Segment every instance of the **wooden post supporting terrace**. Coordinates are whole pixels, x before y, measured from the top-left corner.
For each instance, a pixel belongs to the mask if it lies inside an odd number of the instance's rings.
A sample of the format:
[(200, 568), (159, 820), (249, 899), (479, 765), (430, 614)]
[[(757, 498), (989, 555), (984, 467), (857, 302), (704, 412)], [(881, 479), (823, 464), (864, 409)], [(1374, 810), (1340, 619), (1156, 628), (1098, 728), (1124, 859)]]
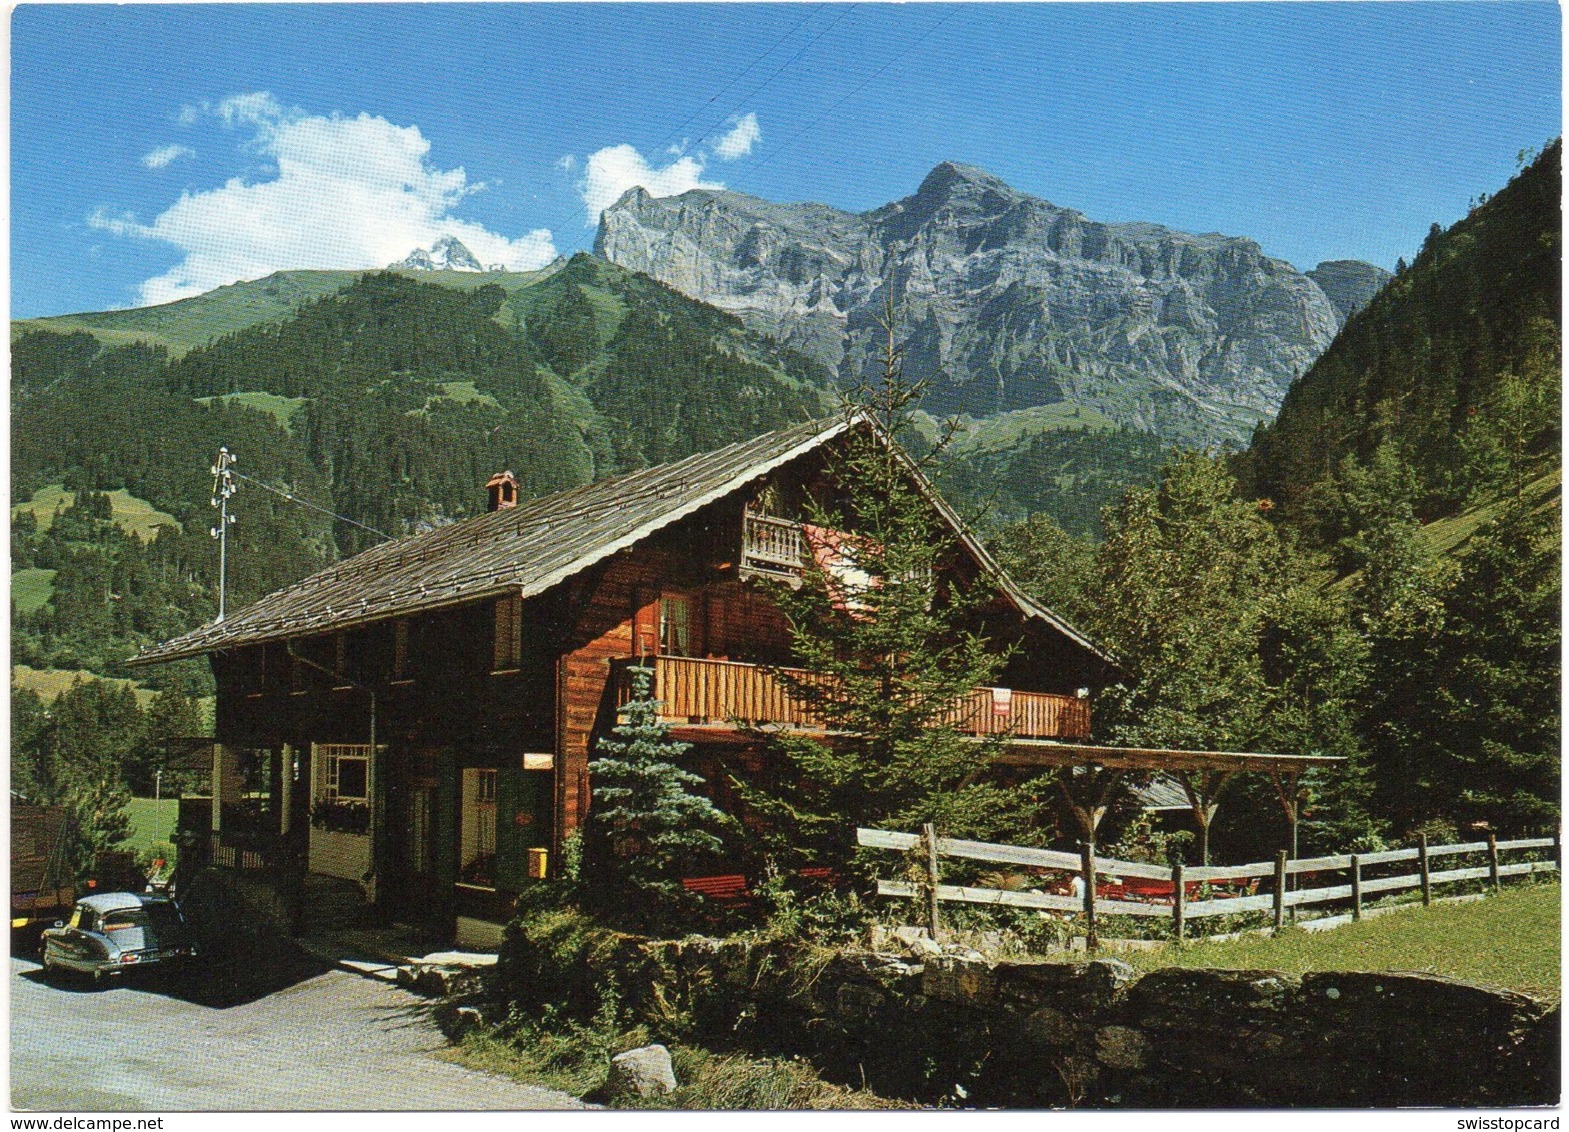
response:
[[(1069, 798), (1070, 807), (1090, 840), (1108, 802), (1099, 798), (1105, 775), (1160, 771), (1174, 776), (1183, 786), (1199, 826), (1202, 864), (1209, 864), (1208, 833), (1223, 791), (1233, 776), (1244, 771), (1269, 774), (1287, 821), (1287, 851), (1291, 859), (1298, 857), (1298, 822), (1305, 795), (1301, 777), (1309, 770), (1335, 768), (1346, 761), (1339, 757), (1237, 752), (1210, 752), (1174, 749), (1115, 747), (1015, 738), (992, 761), (997, 765), (1025, 768), (1056, 768), (1056, 779)], [(1073, 774), (1074, 768), (1090, 771), (1086, 774)]]
[(1220, 795), (1236, 772), (1223, 770), (1183, 770), (1172, 772), (1172, 776), (1181, 785), (1188, 799), (1199, 833), (1200, 864), (1206, 866), (1210, 864), (1210, 828), (1218, 807)]

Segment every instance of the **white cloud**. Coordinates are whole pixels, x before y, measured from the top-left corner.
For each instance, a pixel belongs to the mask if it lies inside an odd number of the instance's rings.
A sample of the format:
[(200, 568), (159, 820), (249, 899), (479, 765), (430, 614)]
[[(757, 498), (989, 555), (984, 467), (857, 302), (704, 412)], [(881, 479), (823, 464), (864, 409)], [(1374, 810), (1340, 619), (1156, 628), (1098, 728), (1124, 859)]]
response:
[(576, 168), (576, 157), (571, 154), (566, 154), (559, 158), (555, 164), (557, 168), (570, 173)]
[(587, 214), (587, 223), (592, 226), (598, 223), (601, 213), (629, 189), (640, 186), (656, 197), (671, 196), (696, 188), (721, 189), (723, 184), (703, 182), (704, 163), (700, 157), (684, 156), (660, 168), (653, 167), (632, 145), (624, 143), (602, 149), (587, 157), (584, 177), (579, 186)]
[(155, 149), (143, 156), (141, 161), (144, 166), (152, 171), (164, 168), (179, 158), (195, 156), (195, 151), (187, 146), (176, 144), (170, 144)]
[(715, 154), (723, 160), (733, 160), (748, 154), (762, 135), (755, 112), (746, 115), (738, 120), (732, 130), (720, 138), (714, 145)]
[(372, 114), (321, 116), (282, 106), (267, 93), (248, 93), (223, 100), (213, 111), (228, 127), (250, 131), (246, 144), (276, 165), (263, 181), (232, 178), (220, 187), (185, 194), (149, 224), (101, 210), (89, 218), (90, 225), (118, 235), (170, 243), (185, 254), (180, 264), (140, 285), (142, 303), (164, 303), (204, 292), (218, 286), (287, 269), (310, 268), (362, 269), (382, 267), (448, 234), (460, 239), (481, 262), (527, 271), (546, 265), (556, 254), (550, 231), (541, 228), (513, 240), (453, 214), (454, 207), (484, 185), (470, 183), (463, 168), (444, 170), (428, 162), (430, 143), (416, 126), (399, 126)]

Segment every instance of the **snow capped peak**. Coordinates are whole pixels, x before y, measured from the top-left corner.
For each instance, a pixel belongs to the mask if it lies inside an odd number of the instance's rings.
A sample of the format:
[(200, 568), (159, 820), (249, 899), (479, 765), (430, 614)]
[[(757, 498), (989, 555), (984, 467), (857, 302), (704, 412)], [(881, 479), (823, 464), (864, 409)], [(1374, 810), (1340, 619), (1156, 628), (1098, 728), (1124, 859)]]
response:
[(403, 260), (389, 266), (394, 269), (467, 271), (471, 272), (499, 271), (504, 269), (498, 265), (486, 268), (461, 241), (452, 236), (442, 236), (428, 249), (415, 249)]

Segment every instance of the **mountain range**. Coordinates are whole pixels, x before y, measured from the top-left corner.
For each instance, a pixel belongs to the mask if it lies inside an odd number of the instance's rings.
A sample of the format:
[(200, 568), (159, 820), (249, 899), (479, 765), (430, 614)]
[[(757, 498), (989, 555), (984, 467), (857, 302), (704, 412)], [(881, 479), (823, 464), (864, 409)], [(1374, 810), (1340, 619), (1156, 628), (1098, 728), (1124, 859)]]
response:
[[(1346, 318), (1369, 302), (1389, 276), (1371, 264), (1335, 260), (1302, 274), (1245, 238), (1188, 234), (1146, 223), (1104, 224), (1030, 196), (973, 167), (942, 163), (911, 196), (863, 214), (704, 189), (660, 200), (634, 188), (603, 214), (595, 256), (580, 255), (528, 274), (487, 268), (454, 236), (412, 251), (374, 288), (363, 271), (286, 271), (161, 306), (14, 322), (14, 419), (44, 413), (63, 374), (76, 393), (93, 373), (134, 368), (165, 393), (267, 412), (309, 441), (339, 503), (358, 519), (397, 526), (464, 511), (468, 472), (447, 474), (466, 461), (511, 460), (530, 484), (575, 483), (726, 442), (830, 407), (834, 384), (876, 376), (878, 321), (890, 299), (901, 320), (907, 375), (931, 378), (930, 411), (963, 416), (947, 489), (964, 505), (989, 500), (992, 525), (1044, 511), (1075, 534), (1096, 535), (1101, 507), (1154, 471), (1171, 444), (1239, 444), (1276, 411), (1286, 386), (1321, 353)], [(375, 415), (373, 449), (403, 443), (405, 479), (368, 494), (329, 453), (369, 425)], [(459, 342), (439, 351), (454, 318), (485, 338), (509, 331), (519, 343), (515, 361), (498, 339), (478, 358)], [(76, 461), (43, 452), (17, 483), (48, 486)], [(481, 445), (482, 428), (455, 441), (445, 431), (462, 413), (512, 421)], [(160, 489), (154, 503), (183, 517), (184, 492)], [(379, 344), (344, 322), (350, 309), (370, 318)], [(220, 443), (224, 422), (191, 421), (191, 430)], [(352, 412), (327, 400), (347, 392), (361, 399)], [(447, 303), (440, 292), (491, 296)], [(113, 452), (121, 439), (82, 437)], [(395, 277), (437, 288), (429, 292), (389, 282)], [(416, 328), (401, 303), (427, 312)], [(442, 444), (454, 459), (425, 461)], [(555, 466), (533, 468), (548, 450)]]
[(899, 324), (907, 373), (931, 378), (931, 410), (979, 417), (1061, 403), (1084, 407), (1120, 425), (1156, 432), (1164, 440), (1208, 444), (1245, 441), (1257, 423), (1273, 418), (1290, 384), (1325, 350), (1348, 315), (1368, 302), (1391, 276), (1379, 267), (1356, 261), (1330, 261), (1303, 273), (1245, 237), (1186, 233), (1149, 223), (1102, 223), (1014, 189), (981, 169), (947, 161), (933, 169), (914, 194), (867, 212), (853, 213), (814, 203), (780, 204), (728, 190), (693, 190), (666, 199), (632, 188), (603, 213), (595, 241), (596, 254), (738, 316), (745, 325), (824, 364), (844, 382), (875, 376), (880, 322), (891, 305)]

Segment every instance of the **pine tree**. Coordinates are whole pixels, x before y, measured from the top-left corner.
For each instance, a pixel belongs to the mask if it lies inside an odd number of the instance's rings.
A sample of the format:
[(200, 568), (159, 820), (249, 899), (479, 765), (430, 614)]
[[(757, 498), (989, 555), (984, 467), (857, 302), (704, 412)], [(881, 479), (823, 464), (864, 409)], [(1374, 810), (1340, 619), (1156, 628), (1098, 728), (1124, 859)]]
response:
[(142, 726), (142, 715), (130, 688), (93, 680), (76, 683), (46, 708), (37, 696), (13, 688), (13, 773), (22, 769), (29, 802), (69, 807), (73, 817), (71, 841), (67, 848), (67, 859), (78, 877), (86, 877), (99, 853), (119, 846), (130, 833), (128, 810), (129, 794), (122, 777), (122, 765)]
[(832, 734), (832, 740), (776, 732), (765, 739), (773, 766), (765, 781), (738, 782), (751, 816), (754, 847), (765, 859), (790, 870), (806, 864), (849, 867), (857, 825), (910, 830), (930, 821), (947, 835), (995, 840), (1027, 836), (1038, 806), (1032, 794), (983, 780), (992, 751), (963, 732), (962, 708), (975, 688), (993, 684), (1007, 656), (988, 642), (981, 610), (993, 596), (982, 581), (962, 582), (965, 559), (957, 540), (917, 477), (935, 471), (945, 448), (944, 437), (911, 456), (914, 415), (926, 383), (904, 379), (889, 317), (881, 382), (853, 390), (843, 406), (848, 426), (842, 446), (829, 454), (828, 474), (840, 499), (835, 507), (809, 501), (806, 514), (821, 552), (804, 557), (800, 587), (776, 586), (774, 597), (792, 627), (792, 649), (804, 676), (782, 669), (776, 677)]
[(142, 733), (125, 768), (129, 785), (143, 795), (160, 790), (164, 796), (177, 795), (181, 789), (194, 784), (192, 772), (167, 770), (169, 740), (201, 736), (206, 730), (200, 704), (189, 693), (184, 681), (178, 679), (155, 695), (145, 712)]
[[(1369, 789), (1362, 771), (1362, 745), (1355, 729), (1357, 686), (1366, 652), (1350, 630), (1342, 596), (1322, 589), (1309, 561), (1266, 519), (1263, 501), (1242, 499), (1224, 461), (1202, 453), (1181, 453), (1168, 462), (1157, 485), (1131, 491), (1110, 517), (1111, 537), (1098, 549), (1098, 600), (1088, 627), (1116, 650), (1132, 678), (1104, 692), (1096, 705), (1100, 725), (1114, 741), (1141, 746), (1339, 756), (1348, 761), (1313, 784), (1315, 821), (1301, 828), (1311, 850), (1342, 851), (1349, 842), (1374, 837), (1378, 829), (1367, 813)], [(1278, 846), (1282, 819), (1269, 784), (1245, 776), (1229, 786), (1214, 831), (1230, 852), (1252, 860)]]
[(634, 667), (632, 699), (620, 709), (621, 719), (611, 734), (598, 740), (597, 758), (589, 764), (593, 801), (585, 838), (585, 858), (595, 886), (607, 908), (637, 927), (656, 930), (680, 925), (700, 904), (702, 899), (684, 887), (680, 878), (703, 856), (716, 854), (723, 845), (714, 831), (724, 826), (727, 817), (706, 798), (692, 791), (705, 780), (675, 763), (691, 746), (671, 740), (668, 727), (658, 719), (658, 703), (651, 697), (651, 668)]

